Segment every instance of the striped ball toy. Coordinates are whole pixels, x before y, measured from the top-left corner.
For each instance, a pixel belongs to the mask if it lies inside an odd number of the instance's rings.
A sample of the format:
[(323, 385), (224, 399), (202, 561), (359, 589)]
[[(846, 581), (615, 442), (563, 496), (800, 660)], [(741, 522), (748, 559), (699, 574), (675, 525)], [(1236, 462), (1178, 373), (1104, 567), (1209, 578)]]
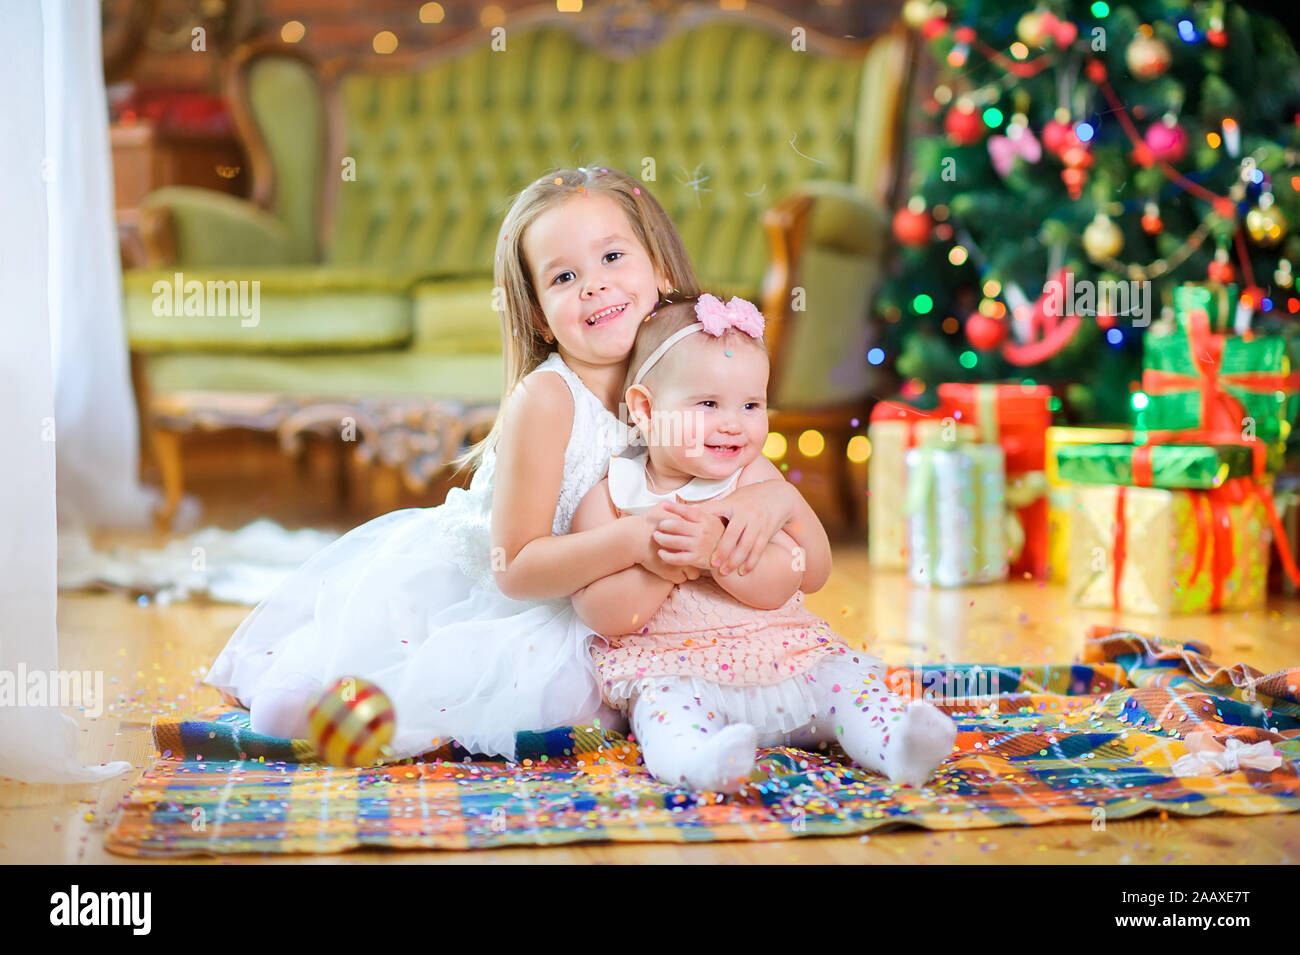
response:
[(373, 765), (385, 752), (395, 733), (395, 713), (389, 697), (374, 683), (359, 677), (343, 677), (321, 695), (309, 712), (309, 737), (318, 755), (327, 763), (338, 766), (358, 767)]

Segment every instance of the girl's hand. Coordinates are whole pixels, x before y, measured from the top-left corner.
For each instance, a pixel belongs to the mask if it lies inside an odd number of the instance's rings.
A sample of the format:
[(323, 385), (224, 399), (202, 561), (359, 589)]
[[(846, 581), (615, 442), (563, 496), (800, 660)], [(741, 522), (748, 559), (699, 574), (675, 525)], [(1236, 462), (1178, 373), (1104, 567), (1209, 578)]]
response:
[(709, 560), (725, 530), (720, 518), (707, 513), (700, 507), (674, 502), (666, 502), (661, 506), (673, 515), (660, 521), (652, 537), (661, 547), (660, 555), (667, 563), (702, 570), (709, 570)]
[(794, 515), (795, 506), (790, 496), (799, 492), (785, 481), (771, 480), (742, 486), (721, 500), (714, 502), (704, 502), (699, 506), (709, 513), (726, 521), (726, 529), (711, 555), (710, 563), (716, 574), (724, 576), (738, 569), (742, 574), (751, 572), (758, 563), (777, 531)]

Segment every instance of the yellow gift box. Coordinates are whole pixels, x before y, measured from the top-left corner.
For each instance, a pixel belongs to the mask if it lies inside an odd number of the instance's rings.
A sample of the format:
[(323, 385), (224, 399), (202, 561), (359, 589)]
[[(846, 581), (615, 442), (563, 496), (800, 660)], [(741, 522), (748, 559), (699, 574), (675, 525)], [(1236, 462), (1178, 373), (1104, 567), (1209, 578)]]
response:
[(1048, 525), (1049, 543), (1049, 571), (1051, 581), (1059, 583), (1066, 583), (1069, 554), (1069, 529), (1070, 513), (1073, 508), (1072, 483), (1060, 480), (1056, 456), (1057, 449), (1063, 445), (1092, 444), (1131, 444), (1135, 436), (1132, 430), (1120, 427), (1088, 427), (1052, 426), (1045, 431), (1046, 445), (1045, 473), (1048, 485), (1049, 515)]
[(1074, 605), (1157, 615), (1255, 608), (1264, 604), (1272, 531), (1263, 502), (1252, 480), (1242, 477), (1210, 491), (1079, 484), (1072, 488), (1076, 507), (1071, 511), (1067, 588)]

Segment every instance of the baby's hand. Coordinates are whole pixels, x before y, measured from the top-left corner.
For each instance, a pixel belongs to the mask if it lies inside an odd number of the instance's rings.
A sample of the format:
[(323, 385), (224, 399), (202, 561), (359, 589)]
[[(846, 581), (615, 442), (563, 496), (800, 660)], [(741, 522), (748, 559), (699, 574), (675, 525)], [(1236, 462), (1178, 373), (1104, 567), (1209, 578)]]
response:
[(725, 529), (720, 519), (695, 506), (672, 502), (666, 502), (661, 506), (672, 515), (659, 521), (658, 528), (651, 537), (662, 547), (659, 554), (667, 563), (702, 570), (708, 570), (710, 557), (723, 535)]
[(667, 509), (673, 505), (662, 504), (655, 507), (644, 515), (647, 522), (647, 542), (640, 564), (647, 570), (672, 583), (677, 584), (700, 577), (700, 570), (696, 567), (678, 560), (676, 555), (662, 548), (656, 538), (661, 522), (672, 517), (672, 513)]

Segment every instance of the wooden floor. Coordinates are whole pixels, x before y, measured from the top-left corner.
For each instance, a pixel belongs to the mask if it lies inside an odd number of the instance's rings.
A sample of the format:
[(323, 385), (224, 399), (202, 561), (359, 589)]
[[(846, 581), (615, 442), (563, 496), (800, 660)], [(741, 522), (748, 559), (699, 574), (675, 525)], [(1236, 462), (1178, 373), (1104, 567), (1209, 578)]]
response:
[[(93, 722), (81, 715), (80, 758), (86, 764), (125, 758), (135, 767), (129, 774), (97, 786), (29, 785), (0, 780), (0, 863), (156, 864), (112, 855), (101, 847), (114, 808), (152, 757), (148, 728), (151, 714), (186, 714), (216, 702), (216, 692), (198, 682), (247, 609), (207, 603), (142, 606), (121, 594), (63, 594), (59, 604), (60, 666), (65, 669), (103, 669), (110, 702), (121, 694), (121, 704)], [(878, 573), (867, 566), (864, 545), (851, 537), (837, 545), (835, 571), (826, 589), (808, 598), (808, 607), (831, 622), (849, 642), (865, 646), (890, 663), (952, 662), (1031, 663), (1068, 662), (1077, 658), (1087, 626), (1100, 622), (1207, 643), (1217, 661), (1244, 661), (1268, 672), (1300, 661), (1300, 601), (1274, 598), (1265, 612), (1156, 619), (1069, 608), (1059, 587), (1028, 581), (932, 593), (911, 587), (902, 575)], [(1000, 863), (1300, 863), (1300, 813), (1255, 817), (1220, 816), (1193, 820), (1155, 815), (1108, 823), (1104, 832), (1080, 823), (943, 833), (904, 829), (861, 837), (801, 839), (782, 843), (604, 846), (465, 852), (348, 853), (336, 856), (236, 857), (239, 862), (306, 863), (370, 862), (491, 863)], [(221, 523), (232, 527), (256, 514), (227, 510)]]

